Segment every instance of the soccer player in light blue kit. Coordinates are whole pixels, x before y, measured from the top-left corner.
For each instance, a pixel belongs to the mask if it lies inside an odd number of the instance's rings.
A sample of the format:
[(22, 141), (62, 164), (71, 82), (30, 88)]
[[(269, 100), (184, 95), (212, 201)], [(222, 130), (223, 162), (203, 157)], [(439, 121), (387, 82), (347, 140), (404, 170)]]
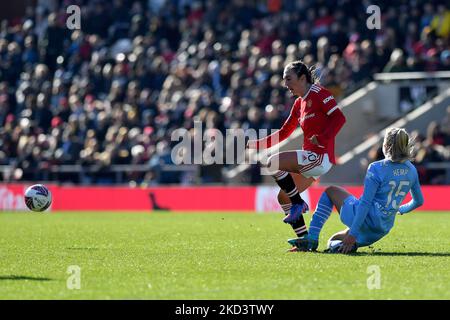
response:
[[(288, 242), (298, 251), (315, 251), (318, 246), (319, 234), (324, 224), (330, 215), (334, 204), (340, 214), (340, 219), (349, 229), (344, 230), (332, 236), (329, 241), (338, 240), (343, 240), (336, 251), (344, 253), (355, 252), (357, 248), (370, 245), (387, 235), (393, 226), (397, 213), (404, 214), (410, 212), (423, 204), (423, 197), (420, 186), (417, 171), (410, 161), (412, 151), (410, 137), (404, 128), (392, 128), (387, 131), (384, 138), (383, 149), (385, 159), (371, 163), (368, 168), (364, 183), (364, 191), (362, 197), (358, 199), (341, 187), (331, 186), (322, 194), (310, 224), (309, 234), (301, 239), (293, 239)], [(412, 200), (406, 204), (400, 206), (408, 192), (411, 192)]]

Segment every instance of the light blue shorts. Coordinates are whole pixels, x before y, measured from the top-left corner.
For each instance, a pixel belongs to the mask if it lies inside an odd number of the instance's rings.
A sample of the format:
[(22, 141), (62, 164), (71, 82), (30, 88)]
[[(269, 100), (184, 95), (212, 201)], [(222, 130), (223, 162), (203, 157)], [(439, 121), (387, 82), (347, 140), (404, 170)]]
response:
[[(352, 195), (347, 197), (344, 201), (340, 211), (340, 219), (349, 229), (352, 225), (354, 219), (356, 215), (356, 209), (359, 203), (358, 199)], [(365, 220), (361, 227), (361, 231), (357, 237), (357, 243), (358, 247), (368, 246), (382, 238), (384, 235), (378, 232), (374, 232), (367, 223)]]

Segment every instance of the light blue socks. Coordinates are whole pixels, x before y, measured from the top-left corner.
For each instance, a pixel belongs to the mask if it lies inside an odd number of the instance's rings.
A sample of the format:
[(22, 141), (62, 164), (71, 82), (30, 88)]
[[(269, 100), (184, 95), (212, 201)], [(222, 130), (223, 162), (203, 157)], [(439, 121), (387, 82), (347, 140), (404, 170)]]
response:
[(309, 238), (315, 240), (319, 240), (319, 235), (325, 222), (326, 222), (330, 215), (332, 211), (333, 205), (328, 195), (324, 192), (321, 196), (318, 203), (315, 211), (312, 218), (309, 229)]

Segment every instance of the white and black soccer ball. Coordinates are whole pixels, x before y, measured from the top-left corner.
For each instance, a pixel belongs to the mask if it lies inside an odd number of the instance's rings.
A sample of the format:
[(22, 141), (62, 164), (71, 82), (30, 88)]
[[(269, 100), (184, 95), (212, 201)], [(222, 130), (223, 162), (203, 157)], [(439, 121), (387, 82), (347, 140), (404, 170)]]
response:
[(340, 240), (332, 240), (328, 242), (327, 247), (327, 252), (332, 253), (338, 253), (340, 249), (342, 246), (342, 241)]
[(51, 193), (46, 186), (41, 184), (37, 184), (31, 186), (26, 189), (24, 196), (24, 200), (27, 207), (31, 210), (37, 212), (42, 212), (48, 209), (52, 202), (52, 197)]
[[(330, 240), (332, 241), (328, 241), (327, 246), (326, 252), (331, 253), (339, 253), (342, 246), (343, 246), (343, 242), (340, 240)], [(357, 250), (357, 245), (355, 245), (350, 251), (350, 253), (355, 253)]]

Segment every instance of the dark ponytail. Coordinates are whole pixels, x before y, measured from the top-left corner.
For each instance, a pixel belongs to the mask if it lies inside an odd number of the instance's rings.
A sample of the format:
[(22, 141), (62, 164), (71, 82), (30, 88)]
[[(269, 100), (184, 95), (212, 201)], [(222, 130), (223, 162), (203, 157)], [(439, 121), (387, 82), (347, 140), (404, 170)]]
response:
[(310, 74), (311, 84), (319, 84), (320, 80), (320, 77), (318, 73), (318, 69), (317, 69), (316, 65), (313, 65), (309, 67), (308, 70)]
[(312, 66), (308, 68), (304, 62), (300, 60), (295, 61), (290, 63), (286, 66), (284, 71), (285, 73), (291, 70), (299, 77), (303, 75), (305, 75), (307, 82), (311, 84), (317, 83), (319, 82), (319, 78), (317, 74), (317, 69), (315, 65)]

